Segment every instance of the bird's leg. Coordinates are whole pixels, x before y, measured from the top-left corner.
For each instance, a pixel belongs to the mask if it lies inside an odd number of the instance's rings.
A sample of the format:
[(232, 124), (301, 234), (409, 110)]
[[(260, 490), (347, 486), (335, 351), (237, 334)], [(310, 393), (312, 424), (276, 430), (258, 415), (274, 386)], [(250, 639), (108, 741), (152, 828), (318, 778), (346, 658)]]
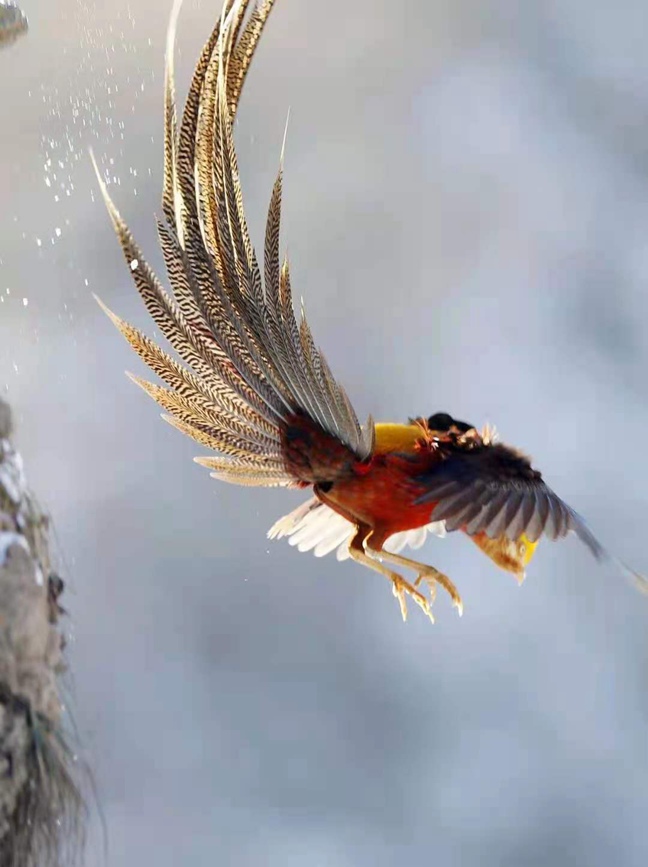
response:
[(425, 581), (430, 589), (431, 597), (434, 601), (437, 584), (441, 585), (449, 594), (453, 600), (453, 604), (458, 610), (460, 617), (463, 612), (463, 604), (460, 594), (451, 580), (443, 573), (433, 567), (403, 556), (386, 551), (374, 544), (372, 538), (368, 537), (366, 544), (367, 549), (375, 556), (386, 562), (412, 569), (418, 573), (414, 587), (418, 587), (421, 581)]
[(405, 594), (409, 594), (423, 610), (433, 623), (434, 621), (429, 601), (411, 584), (398, 573), (381, 564), (377, 559), (368, 555), (365, 549), (368, 537), (372, 534), (372, 529), (365, 525), (358, 525), (356, 532), (349, 544), (349, 555), (355, 561), (385, 576), (392, 582), (394, 594), (398, 599), (403, 620), (407, 620), (407, 610)]

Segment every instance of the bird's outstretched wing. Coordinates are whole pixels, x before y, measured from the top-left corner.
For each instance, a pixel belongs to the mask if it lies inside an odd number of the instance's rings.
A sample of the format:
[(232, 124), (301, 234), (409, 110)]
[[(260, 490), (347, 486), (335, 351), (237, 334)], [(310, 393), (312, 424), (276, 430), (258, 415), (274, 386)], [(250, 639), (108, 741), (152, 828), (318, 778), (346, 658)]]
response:
[(456, 451), (439, 464), (425, 477), (419, 477), (418, 482), (428, 490), (417, 501), (436, 503), (432, 513), (435, 519), (445, 521), (448, 530), (462, 529), (470, 535), (485, 532), (491, 539), (504, 535), (510, 539), (518, 539), (523, 533), (534, 543), (543, 534), (552, 540), (563, 537), (571, 530), (577, 532), (596, 554), (598, 545), (577, 515), (546, 485), (538, 471), (534, 470), (526, 457), (508, 446), (498, 443), (464, 451)]
[(177, 362), (143, 334), (104, 308), (132, 347), (168, 387), (132, 378), (169, 413), (162, 417), (195, 440), (220, 454), (195, 460), (211, 469), (215, 477), (238, 484), (295, 486), (312, 483), (335, 474), (335, 468), (368, 457), (373, 448), (373, 422), (361, 427), (344, 389), (338, 384), (314, 341), (302, 308), (299, 320), (294, 313), (288, 262), (280, 260), (279, 241), (282, 181), (281, 167), (271, 197), (265, 235), (263, 276), (248, 233), (232, 131), (232, 125), (247, 71), (274, 0), (264, 0), (247, 15), (250, 0), (226, 0), (220, 19), (204, 47), (193, 75), (180, 125), (176, 116), (173, 59), (174, 38), (181, 0), (176, 0), (169, 29), (166, 72), (163, 210), (165, 221), (158, 221), (159, 238), (173, 294), (167, 293), (155, 276), (111, 200), (98, 171), (99, 182), (133, 280), (153, 320), (184, 363)]
[(550, 489), (525, 455), (502, 443), (494, 443), (463, 451), (454, 452), (418, 481), (427, 490), (417, 501), (433, 503), (432, 520), (444, 522), (448, 531), (460, 529), (472, 536), (483, 534), (492, 539), (505, 537), (515, 541), (524, 535), (532, 544), (544, 536), (554, 541), (573, 533), (587, 546), (597, 560), (609, 560), (624, 572), (644, 592), (648, 592), (648, 583), (645, 578), (629, 568), (603, 547), (580, 516)]
[[(341, 561), (349, 558), (349, 543), (356, 531), (355, 526), (349, 521), (313, 496), (290, 513), (279, 519), (268, 531), (268, 538), (275, 539), (287, 537), (290, 545), (297, 547), (300, 552), (312, 551), (316, 557), (322, 557), (336, 550), (337, 559)], [(391, 553), (398, 553), (407, 546), (414, 549), (422, 547), (429, 533), (443, 538), (446, 531), (444, 522), (439, 521), (414, 529), (396, 533), (389, 537), (383, 548)]]

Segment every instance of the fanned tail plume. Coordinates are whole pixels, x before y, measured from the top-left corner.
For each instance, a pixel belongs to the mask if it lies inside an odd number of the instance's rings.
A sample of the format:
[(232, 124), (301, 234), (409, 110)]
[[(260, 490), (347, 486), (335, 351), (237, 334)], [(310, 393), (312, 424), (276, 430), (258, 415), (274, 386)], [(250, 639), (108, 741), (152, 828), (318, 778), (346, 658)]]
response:
[(284, 152), (270, 201), (264, 248), (263, 278), (247, 227), (232, 128), (245, 78), (275, 0), (265, 0), (250, 10), (250, 0), (227, 0), (195, 67), (180, 124), (175, 101), (174, 42), (182, 0), (174, 0), (167, 37), (164, 108), (164, 175), (162, 201), (163, 221), (158, 221), (158, 235), (172, 292), (166, 291), (151, 269), (111, 199), (93, 156), (100, 188), (137, 289), (151, 317), (180, 359), (176, 360), (99, 302), (134, 350), (163, 381), (167, 388), (132, 377), (166, 412), (165, 419), (198, 442), (220, 453), (222, 457), (201, 459), (218, 479), (243, 484), (296, 486), (314, 481), (286, 463), (282, 439), (294, 419), (308, 420), (313, 430), (345, 447), (354, 459), (365, 460), (373, 446), (373, 422), (361, 427), (343, 388), (337, 383), (315, 342), (303, 311), (299, 322), (295, 316), (287, 262), (281, 263), (279, 243)]

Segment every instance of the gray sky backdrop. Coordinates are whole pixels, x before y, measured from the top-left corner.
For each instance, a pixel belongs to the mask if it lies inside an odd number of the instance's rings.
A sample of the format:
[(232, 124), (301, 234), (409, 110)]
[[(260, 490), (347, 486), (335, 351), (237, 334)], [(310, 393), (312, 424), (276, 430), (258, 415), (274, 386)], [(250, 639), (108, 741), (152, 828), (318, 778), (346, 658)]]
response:
[[(160, 210), (163, 49), (169, 2), (24, 1), (31, 33), (0, 56), (0, 380), (19, 418), (19, 438), (33, 486), (55, 515), (72, 618), (71, 698), (87, 756), (94, 767), (108, 827), (110, 865), (338, 867), (414, 865), (644, 865), (648, 859), (648, 602), (573, 542), (541, 546), (521, 590), (463, 537), (429, 541), (422, 556), (452, 575), (467, 606), (461, 621), (440, 593), (434, 628), (415, 609), (404, 627), (386, 581), (356, 566), (316, 559), (264, 538), (270, 523), (299, 502), (299, 495), (220, 486), (190, 460), (200, 449), (159, 420), (156, 406), (123, 376), (123, 369), (144, 371), (89, 295), (97, 291), (120, 315), (150, 327), (118, 251), (86, 154), (89, 143), (118, 184), (111, 191), (152, 261), (159, 265), (152, 215)], [(478, 424), (494, 421), (505, 439), (530, 451), (552, 484), (621, 556), (647, 571), (648, 468), (645, 459), (648, 286), (648, 10), (644, 2), (467, 0), (278, 0), (246, 89), (237, 132), (249, 216), (258, 246), (289, 105), (284, 241), (289, 246), (297, 295), (303, 293), (317, 338), (361, 413), (392, 420), (444, 409)], [(182, 89), (221, 4), (188, 0), (180, 24), (178, 72)], [(104, 864), (97, 827), (93, 829), (87, 864)]]

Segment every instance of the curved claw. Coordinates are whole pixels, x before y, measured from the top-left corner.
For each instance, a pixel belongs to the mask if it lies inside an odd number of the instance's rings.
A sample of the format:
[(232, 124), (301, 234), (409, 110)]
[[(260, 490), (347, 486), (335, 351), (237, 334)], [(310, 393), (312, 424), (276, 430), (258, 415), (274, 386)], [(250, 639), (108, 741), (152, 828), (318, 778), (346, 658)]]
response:
[(400, 577), (393, 579), (392, 590), (394, 596), (398, 599), (403, 620), (406, 621), (407, 617), (407, 608), (405, 594), (408, 594), (424, 612), (429, 618), (432, 623), (435, 623), (434, 619), (429, 601), (410, 584)]
[(463, 601), (458, 591), (450, 579), (445, 575), (437, 570), (433, 567), (427, 567), (418, 574), (415, 584), (417, 588), (423, 580), (425, 581), (429, 589), (431, 599), (433, 600), (436, 596), (437, 586), (440, 585), (447, 591), (451, 598), (453, 605), (458, 611), (460, 617), (463, 613)]
[(392, 587), (393, 594), (398, 600), (403, 621), (407, 621), (407, 608), (404, 589), (400, 583), (394, 580)]

